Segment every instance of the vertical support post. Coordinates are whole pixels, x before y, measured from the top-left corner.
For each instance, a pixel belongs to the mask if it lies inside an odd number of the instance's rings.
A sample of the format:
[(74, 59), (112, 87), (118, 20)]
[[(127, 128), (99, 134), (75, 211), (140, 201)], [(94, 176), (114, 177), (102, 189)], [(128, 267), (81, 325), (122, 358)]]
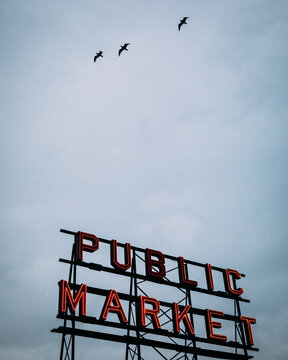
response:
[[(192, 302), (191, 293), (189, 289), (186, 289), (186, 301), (185, 299), (186, 304), (184, 305), (190, 305), (192, 309)], [(193, 337), (192, 342), (193, 342), (193, 346), (196, 350), (196, 346), (197, 347), (195, 338)], [(185, 270), (188, 278), (189, 274), (188, 273), (188, 267), (186, 263), (185, 266)], [(194, 323), (193, 314), (191, 314), (191, 321), (194, 328), (195, 328)], [(194, 360), (196, 360), (198, 359), (197, 354), (194, 354), (193, 357)], [(186, 345), (186, 338), (185, 340), (185, 347)], [(186, 356), (186, 354), (184, 355)], [(186, 357), (184, 358), (186, 359)], [(187, 334), (187, 331), (186, 332)]]
[[(239, 332), (240, 330), (240, 339), (241, 339), (244, 350), (244, 354), (247, 359), (248, 360), (248, 353), (246, 344), (245, 339), (243, 325), (241, 321), (239, 320), (238, 326)], [(241, 311), (239, 301), (236, 297), (234, 301), (235, 310), (235, 314), (236, 318), (240, 318), (241, 314)], [(236, 281), (234, 277), (233, 278), (233, 285), (235, 289), (236, 287)], [(235, 319), (235, 327), (237, 327), (237, 319)], [(236, 349), (236, 355), (237, 353), (237, 347)], [(236, 332), (237, 328), (235, 328), (235, 330)]]
[[(76, 238), (75, 236), (75, 241), (73, 245), (73, 249), (72, 250), (74, 254), (73, 269), (73, 296), (75, 299), (76, 291), (76, 271), (77, 267), (76, 262)], [(75, 329), (75, 314), (76, 313), (72, 314), (73, 318), (72, 323), (73, 334), (72, 335), (72, 349), (71, 360), (75, 360), (75, 337), (74, 333)]]
[[(128, 314), (128, 322), (127, 337), (131, 336), (130, 335), (130, 328), (133, 316), (133, 297), (134, 299), (134, 315), (135, 313), (134, 321), (137, 321), (133, 325), (137, 326), (136, 327), (136, 336), (139, 341), (140, 337), (140, 334), (138, 326), (137, 316), (138, 298), (137, 300), (138, 292), (138, 288), (136, 272), (136, 253), (135, 249), (133, 249), (132, 254), (132, 266), (131, 270), (130, 289), (129, 311)], [(133, 356), (131, 356), (131, 359), (134, 360), (135, 356), (137, 356), (138, 360), (142, 360), (141, 353), (141, 349), (140, 342), (137, 342), (139, 343), (135, 346), (135, 350), (133, 350)], [(125, 360), (129, 360), (129, 350), (131, 350), (129, 342), (127, 342), (126, 347), (126, 353)]]
[[(129, 305), (128, 316), (128, 322), (127, 335), (128, 339), (130, 335), (130, 330), (132, 314), (133, 293), (134, 269), (134, 252), (133, 250), (133, 255), (131, 272), (130, 283), (129, 295), (130, 295)], [(129, 356), (129, 343), (127, 340), (126, 347), (126, 351), (125, 360), (128, 360)], [(135, 305), (136, 307), (136, 304)]]
[[(133, 258), (132, 262), (134, 283), (134, 287), (135, 303), (135, 311), (138, 306), (139, 306), (138, 301), (138, 288), (137, 279), (136, 272), (137, 274), (136, 263), (136, 252), (134, 248), (133, 250)], [(137, 348), (138, 356), (138, 360), (141, 360), (141, 349), (140, 342), (138, 341)], [(136, 335), (138, 340), (140, 339), (140, 334), (138, 325), (137, 323), (136, 325)], [(137, 320), (136, 318), (136, 324), (137, 322)], [(137, 311), (136, 312), (137, 314)]]
[[(186, 288), (185, 304), (185, 306), (188, 305), (189, 290), (187, 289)], [(185, 350), (187, 347), (187, 336), (185, 336)], [(185, 353), (185, 360), (189, 360), (188, 357), (186, 350)], [(188, 270), (186, 265), (185, 264), (186, 270), (186, 275)], [(187, 335), (187, 330), (185, 330), (185, 335)]]
[(235, 346), (235, 355), (239, 354), (238, 353), (237, 342), (237, 330), (238, 332), (237, 327), (237, 319), (236, 306), (236, 302), (234, 299), (234, 311), (235, 323), (234, 327), (235, 325), (234, 332), (234, 340), (236, 345)]
[[(63, 333), (62, 336), (60, 355), (60, 360), (66, 360), (66, 358), (73, 360), (75, 360), (75, 338), (74, 331), (69, 335)], [(75, 238), (75, 242), (72, 247), (71, 258), (71, 262), (69, 270), (69, 275), (68, 280), (69, 284), (73, 282), (73, 295), (75, 298), (76, 290), (75, 286), (76, 284), (76, 267), (77, 269), (76, 260), (76, 240)], [(75, 328), (75, 322), (74, 318), (75, 314), (71, 314), (73, 318), (72, 322), (71, 320), (73, 331)], [(65, 317), (63, 327), (66, 328), (67, 324), (67, 320)], [(65, 339), (69, 336), (69, 340)], [(66, 314), (67, 314), (68, 309), (67, 307)], [(69, 356), (69, 352), (70, 350), (70, 354)]]

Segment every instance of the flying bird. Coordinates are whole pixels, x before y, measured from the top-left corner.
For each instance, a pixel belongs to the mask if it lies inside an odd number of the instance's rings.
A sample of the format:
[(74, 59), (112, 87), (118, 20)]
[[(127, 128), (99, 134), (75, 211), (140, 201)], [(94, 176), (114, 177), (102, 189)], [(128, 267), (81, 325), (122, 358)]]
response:
[(102, 56), (103, 52), (101, 51), (100, 51), (97, 53), (96, 54), (94, 57), (94, 64), (96, 62), (97, 58), (102, 57), (104, 56)]
[(123, 51), (124, 50), (128, 51), (127, 46), (131, 44), (130, 43), (126, 43), (122, 46), (121, 47), (118, 53), (118, 56), (120, 56)]
[(178, 26), (179, 32), (183, 24), (187, 24), (186, 21), (189, 17), (183, 17), (183, 18), (178, 25)]

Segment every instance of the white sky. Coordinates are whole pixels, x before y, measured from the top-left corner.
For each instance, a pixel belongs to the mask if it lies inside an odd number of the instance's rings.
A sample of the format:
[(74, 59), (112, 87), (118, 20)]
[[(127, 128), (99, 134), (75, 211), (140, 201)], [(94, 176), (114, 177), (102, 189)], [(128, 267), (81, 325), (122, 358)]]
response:
[[(6, 360), (19, 359), (55, 359), (60, 349), (60, 336), (48, 331), (61, 324), (56, 319), (58, 296), (57, 281), (67, 277), (68, 269), (57, 262), (59, 257), (69, 257), (71, 239), (59, 234), (60, 228), (90, 232), (107, 239), (115, 238), (144, 248), (151, 247), (167, 253), (218, 266), (235, 268), (247, 275), (244, 284), (246, 296), (252, 300), (245, 310), (246, 315), (256, 317), (258, 322), (253, 329), (255, 344), (262, 351), (254, 357), (258, 360), (287, 359), (287, 226), (287, 71), (288, 3), (284, 0), (209, 0), (205, 1), (139, 0), (86, 0), (80, 1), (0, 0), (1, 160), (1, 257), (0, 358)], [(90, 342), (86, 350), (82, 344), (82, 360), (95, 358)], [(118, 57), (118, 48), (126, 42), (131, 43), (129, 50)], [(107, 343), (99, 342), (96, 347), (104, 360)], [(177, 25), (182, 16), (189, 16), (188, 24), (178, 31)], [(93, 63), (94, 53), (103, 50), (104, 57)]]

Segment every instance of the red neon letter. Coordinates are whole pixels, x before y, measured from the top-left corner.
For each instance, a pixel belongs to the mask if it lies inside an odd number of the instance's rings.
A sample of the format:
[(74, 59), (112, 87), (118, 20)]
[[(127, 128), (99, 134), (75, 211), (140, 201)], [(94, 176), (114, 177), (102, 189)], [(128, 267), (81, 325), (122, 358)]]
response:
[(185, 267), (184, 258), (183, 257), (179, 257), (178, 260), (178, 269), (179, 273), (180, 283), (185, 284), (186, 284), (190, 285), (194, 287), (198, 285), (198, 282), (196, 281), (191, 280), (187, 278), (187, 276)]
[(179, 333), (180, 331), (180, 323), (183, 319), (185, 326), (186, 330), (191, 334), (189, 335), (195, 335), (195, 332), (192, 324), (191, 321), (188, 316), (188, 313), (191, 307), (190, 305), (186, 305), (180, 314), (179, 313), (179, 307), (178, 303), (174, 302), (173, 305), (173, 323), (174, 331)]
[(239, 297), (242, 293), (243, 295), (243, 288), (240, 288), (236, 289), (232, 288), (230, 280), (230, 275), (231, 275), (235, 278), (239, 279), (241, 278), (241, 274), (236, 270), (232, 269), (226, 269), (224, 275), (224, 283), (226, 292), (233, 295), (238, 295)]
[(87, 290), (87, 286), (86, 284), (82, 284), (77, 292), (75, 299), (73, 297), (71, 293), (70, 287), (67, 281), (62, 279), (59, 283), (59, 313), (66, 313), (67, 309), (67, 298), (68, 300), (68, 306), (71, 312), (74, 313), (76, 309), (79, 302), (81, 302), (80, 309), (80, 316), (85, 316), (86, 314), (86, 304)]
[(125, 264), (120, 264), (117, 259), (117, 242), (116, 240), (112, 240), (110, 249), (111, 253), (111, 265), (116, 269), (126, 270), (130, 268), (132, 264), (131, 263), (131, 245), (128, 243), (125, 244), (124, 256), (125, 258)]
[[(160, 305), (159, 301), (154, 298), (152, 298), (144, 296), (140, 296), (140, 312), (141, 316), (140, 318), (141, 322), (141, 326), (146, 326), (146, 315), (150, 315), (152, 319), (153, 324), (155, 329), (161, 329), (161, 326), (157, 315), (160, 311)], [(153, 307), (153, 309), (149, 309), (145, 308), (145, 303), (150, 303)]]
[(205, 271), (207, 284), (208, 290), (214, 290), (214, 285), (212, 273), (212, 269), (211, 264), (207, 263), (205, 266)]
[[(162, 278), (166, 275), (165, 260), (165, 256), (160, 252), (155, 250), (147, 249), (146, 250), (146, 275), (149, 276), (158, 277)], [(153, 266), (158, 268), (158, 272), (153, 270)], [(152, 259), (152, 255), (158, 258), (158, 260)]]
[(227, 340), (227, 336), (218, 334), (214, 334), (213, 330), (213, 326), (215, 328), (220, 328), (222, 327), (222, 323), (220, 322), (212, 321), (212, 316), (224, 316), (224, 313), (219, 311), (211, 310), (207, 309), (206, 312), (206, 327), (207, 335), (208, 339), (214, 339), (226, 341)]
[(242, 316), (240, 316), (240, 320), (244, 322), (244, 325), (246, 334), (246, 338), (249, 345), (254, 345), (254, 341), (251, 326), (251, 324), (255, 324), (256, 323), (256, 319), (254, 318)]
[(105, 301), (100, 318), (100, 320), (106, 320), (107, 317), (109, 312), (111, 312), (116, 313), (118, 317), (120, 322), (125, 323), (129, 322), (128, 321), (126, 317), (123, 309), (118, 295), (116, 291), (112, 289), (111, 289)]
[[(95, 235), (82, 232), (79, 231), (77, 235), (77, 239), (76, 243), (77, 249), (76, 253), (77, 255), (77, 260), (83, 261), (83, 251), (91, 252), (91, 253), (99, 249), (99, 240)], [(83, 243), (84, 239), (92, 242), (92, 245), (90, 245)]]

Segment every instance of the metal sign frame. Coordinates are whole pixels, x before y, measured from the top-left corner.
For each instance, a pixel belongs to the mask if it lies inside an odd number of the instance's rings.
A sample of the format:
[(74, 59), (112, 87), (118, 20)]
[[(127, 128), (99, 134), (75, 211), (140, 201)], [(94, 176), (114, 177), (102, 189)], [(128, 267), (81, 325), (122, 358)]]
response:
[[(82, 267), (95, 271), (116, 274), (130, 278), (129, 294), (118, 292), (119, 301), (128, 301), (128, 310), (127, 323), (110, 321), (90, 316), (76, 315), (75, 310), (67, 307), (65, 312), (59, 310), (57, 318), (63, 320), (63, 325), (50, 331), (62, 334), (60, 360), (75, 360), (75, 337), (78, 336), (118, 342), (126, 344), (125, 360), (144, 360), (142, 352), (142, 346), (148, 346), (152, 348), (165, 360), (193, 359), (197, 360), (203, 356), (211, 358), (244, 360), (254, 358), (247, 352), (260, 350), (253, 346), (253, 340), (249, 339), (249, 335), (253, 338), (249, 321), (243, 322), (246, 318), (241, 315), (240, 302), (251, 302), (241, 296), (221, 291), (215, 291), (213, 287), (201, 288), (182, 283), (178, 283), (169, 279), (170, 275), (179, 270), (179, 266), (175, 266), (169, 269), (165, 269), (165, 275), (158, 276), (147, 276), (147, 268), (145, 276), (137, 270), (137, 263), (146, 261), (147, 249), (131, 246), (131, 255), (129, 271), (125, 269), (117, 269), (92, 262), (85, 262), (79, 253), (79, 233), (61, 229), (61, 232), (74, 236), (74, 241), (70, 259), (59, 258), (59, 262), (70, 264), (68, 282), (74, 300), (79, 292), (80, 284), (77, 284), (77, 267)], [(228, 299), (234, 302), (234, 314), (221, 314), (221, 319), (232, 321), (234, 325), (234, 341), (223, 341), (219, 338), (206, 338), (195, 335), (191, 336), (186, 326), (187, 320), (183, 327), (177, 332), (150, 326), (153, 322), (153, 315), (145, 328), (139, 322), (139, 296), (149, 297), (142, 287), (145, 282), (153, 282), (158, 284), (170, 286), (178, 290), (183, 296), (178, 303), (179, 309), (189, 306), (189, 318), (194, 328), (194, 315), (207, 316), (207, 310), (193, 307), (191, 292), (198, 292)], [(162, 320), (162, 325), (173, 322), (172, 303), (161, 300), (158, 318)], [(110, 333), (87, 330), (76, 327), (77, 322), (93, 325), (100, 325), (109, 327)], [(110, 289), (102, 289), (85, 285), (86, 293), (107, 297)], [(207, 269), (207, 265), (195, 261), (185, 260), (183, 270), (188, 279), (188, 264)], [(98, 249), (100, 243), (107, 243), (112, 249), (112, 240), (97, 238), (98, 244), (93, 251)], [(154, 275), (161, 271), (157, 265), (157, 261), (149, 265)], [(222, 273), (225, 279), (225, 269), (213, 266), (209, 270)], [(165, 258), (179, 263), (179, 258), (165, 254)], [(123, 336), (112, 332), (113, 328), (122, 329)], [(168, 357), (162, 350), (173, 350), (173, 355)], [(233, 289), (237, 289), (235, 277), (232, 276)], [(217, 328), (220, 323), (215, 321), (211, 325)], [(125, 247), (125, 244), (116, 243), (116, 246)], [(84, 251), (92, 251), (88, 245)]]

